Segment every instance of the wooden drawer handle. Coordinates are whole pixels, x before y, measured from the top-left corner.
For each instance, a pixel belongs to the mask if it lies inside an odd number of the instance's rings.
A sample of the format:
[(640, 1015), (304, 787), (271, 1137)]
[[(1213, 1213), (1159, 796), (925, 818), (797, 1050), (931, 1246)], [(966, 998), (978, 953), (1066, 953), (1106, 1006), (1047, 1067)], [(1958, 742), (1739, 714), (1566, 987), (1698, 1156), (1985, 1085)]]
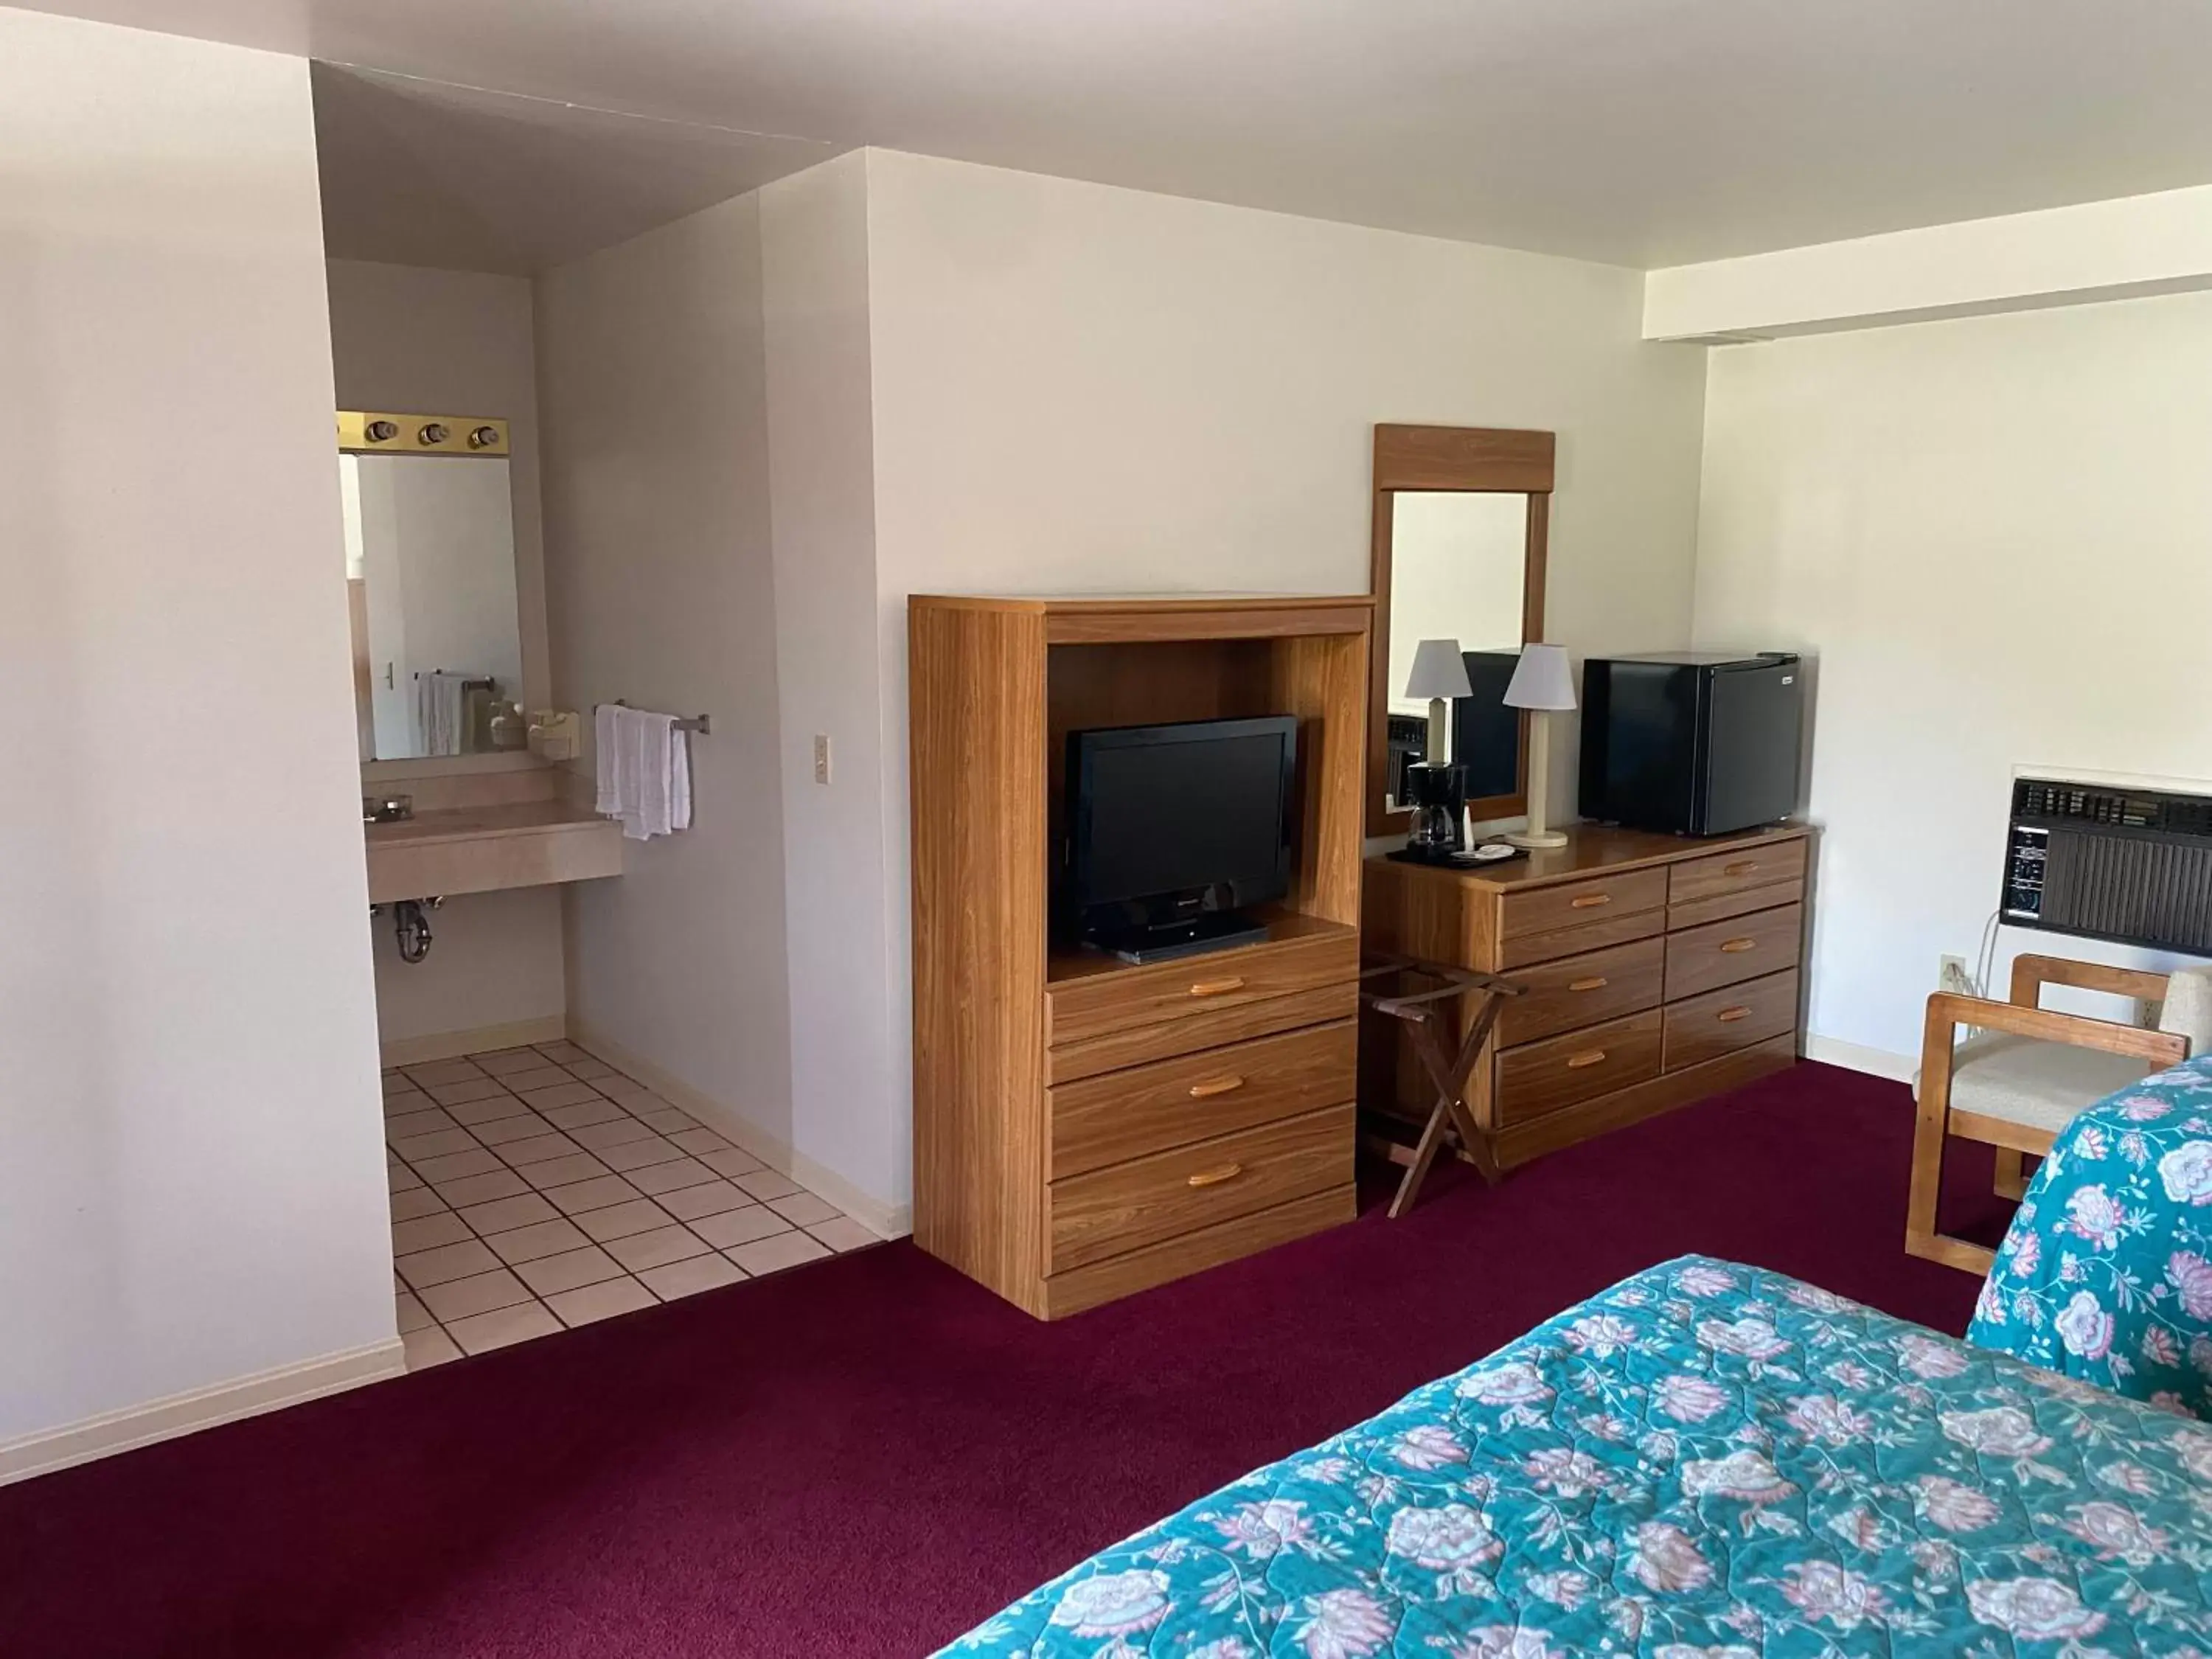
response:
[(1731, 1023), (1747, 1017), (1751, 1011), (1747, 1006), (1738, 1005), (1725, 1008), (1718, 1012), (1716, 1018), (1723, 1023)]
[(1732, 877), (1746, 875), (1755, 871), (1759, 866), (1756, 860), (1747, 860), (1731, 862), (1724, 866), (1723, 874)]
[(1566, 988), (1571, 992), (1578, 993), (1586, 992), (1605, 988), (1609, 983), (1606, 976), (1592, 976), (1571, 981)]
[(1610, 902), (1612, 895), (1601, 893), (1582, 896), (1571, 900), (1571, 908), (1585, 908), (1602, 906)]
[(1755, 949), (1757, 941), (1750, 937), (1731, 939), (1723, 942), (1719, 947), (1720, 951), (1725, 953), (1739, 953)]
[(1188, 1092), (1191, 1098), (1201, 1099), (1231, 1092), (1244, 1086), (1245, 1078), (1232, 1074), (1203, 1080), (1190, 1086)]
[(1245, 982), (1242, 977), (1231, 975), (1194, 983), (1189, 987), (1189, 994), (1195, 997), (1209, 996), (1227, 994), (1242, 988)]
[(1194, 1174), (1188, 1177), (1188, 1185), (1192, 1188), (1201, 1188), (1220, 1183), (1232, 1179), (1243, 1172), (1241, 1163), (1231, 1163), (1215, 1169)]
[(1607, 1057), (1606, 1050), (1599, 1049), (1580, 1053), (1570, 1057), (1565, 1063), (1568, 1069), (1579, 1069), (1602, 1062)]

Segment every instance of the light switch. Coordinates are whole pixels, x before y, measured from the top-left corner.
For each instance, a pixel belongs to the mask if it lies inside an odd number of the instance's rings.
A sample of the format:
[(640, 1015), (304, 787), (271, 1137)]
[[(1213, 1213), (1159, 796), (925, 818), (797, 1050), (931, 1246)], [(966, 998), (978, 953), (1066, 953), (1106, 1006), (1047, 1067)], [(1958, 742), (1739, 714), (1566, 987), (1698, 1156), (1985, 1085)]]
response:
[(814, 779), (818, 785), (828, 785), (831, 781), (831, 758), (830, 737), (826, 734), (816, 734), (814, 740)]

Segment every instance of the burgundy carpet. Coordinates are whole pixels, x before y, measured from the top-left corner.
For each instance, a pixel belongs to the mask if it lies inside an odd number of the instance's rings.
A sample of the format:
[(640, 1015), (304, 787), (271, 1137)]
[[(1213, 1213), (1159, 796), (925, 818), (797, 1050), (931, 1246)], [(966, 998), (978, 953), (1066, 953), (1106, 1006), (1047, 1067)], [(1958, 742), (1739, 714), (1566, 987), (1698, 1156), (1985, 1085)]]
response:
[[(585, 1659), (585, 1656), (920, 1655), (1069, 1565), (1245, 1470), (1346, 1426), (1626, 1273), (1692, 1249), (1781, 1269), (1940, 1329), (1963, 1329), (1978, 1282), (1900, 1252), (1911, 1107), (1902, 1087), (1810, 1065), (1519, 1170), (1496, 1193), (1446, 1176), (1407, 1221), (1381, 1216), (1054, 1326), (1036, 1324), (904, 1243), (869, 1250), (0, 1490), (0, 1653), (40, 1656), (408, 1656), (411, 1659)], [(1988, 1161), (1959, 1158), (1958, 1208), (1987, 1211)]]

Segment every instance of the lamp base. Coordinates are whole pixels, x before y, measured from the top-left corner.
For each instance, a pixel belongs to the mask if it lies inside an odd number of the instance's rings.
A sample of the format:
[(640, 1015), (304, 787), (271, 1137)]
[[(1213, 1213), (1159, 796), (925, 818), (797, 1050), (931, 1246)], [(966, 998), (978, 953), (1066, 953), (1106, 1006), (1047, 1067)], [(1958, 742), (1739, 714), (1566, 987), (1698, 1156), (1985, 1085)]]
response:
[(1516, 847), (1532, 849), (1559, 849), (1568, 845), (1569, 838), (1565, 833), (1558, 831), (1533, 831), (1506, 834), (1500, 838)]

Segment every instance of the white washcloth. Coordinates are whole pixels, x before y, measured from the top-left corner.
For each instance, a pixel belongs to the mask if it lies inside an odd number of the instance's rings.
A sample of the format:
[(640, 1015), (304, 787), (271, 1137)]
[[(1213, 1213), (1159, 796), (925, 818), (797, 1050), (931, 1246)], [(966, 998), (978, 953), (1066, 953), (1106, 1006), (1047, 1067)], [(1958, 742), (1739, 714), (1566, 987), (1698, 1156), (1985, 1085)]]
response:
[(603, 704), (596, 712), (598, 811), (621, 819), (627, 838), (643, 840), (685, 830), (690, 823), (691, 795), (688, 747), (676, 726), (677, 716)]
[(601, 704), (595, 708), (594, 745), (597, 788), (595, 811), (604, 817), (619, 817), (623, 810), (617, 771), (620, 748), (618, 716), (622, 711), (614, 704)]
[(440, 670), (416, 675), (416, 725), (421, 752), (425, 757), (459, 755), (462, 751), (465, 729), (465, 690), (470, 676)]

